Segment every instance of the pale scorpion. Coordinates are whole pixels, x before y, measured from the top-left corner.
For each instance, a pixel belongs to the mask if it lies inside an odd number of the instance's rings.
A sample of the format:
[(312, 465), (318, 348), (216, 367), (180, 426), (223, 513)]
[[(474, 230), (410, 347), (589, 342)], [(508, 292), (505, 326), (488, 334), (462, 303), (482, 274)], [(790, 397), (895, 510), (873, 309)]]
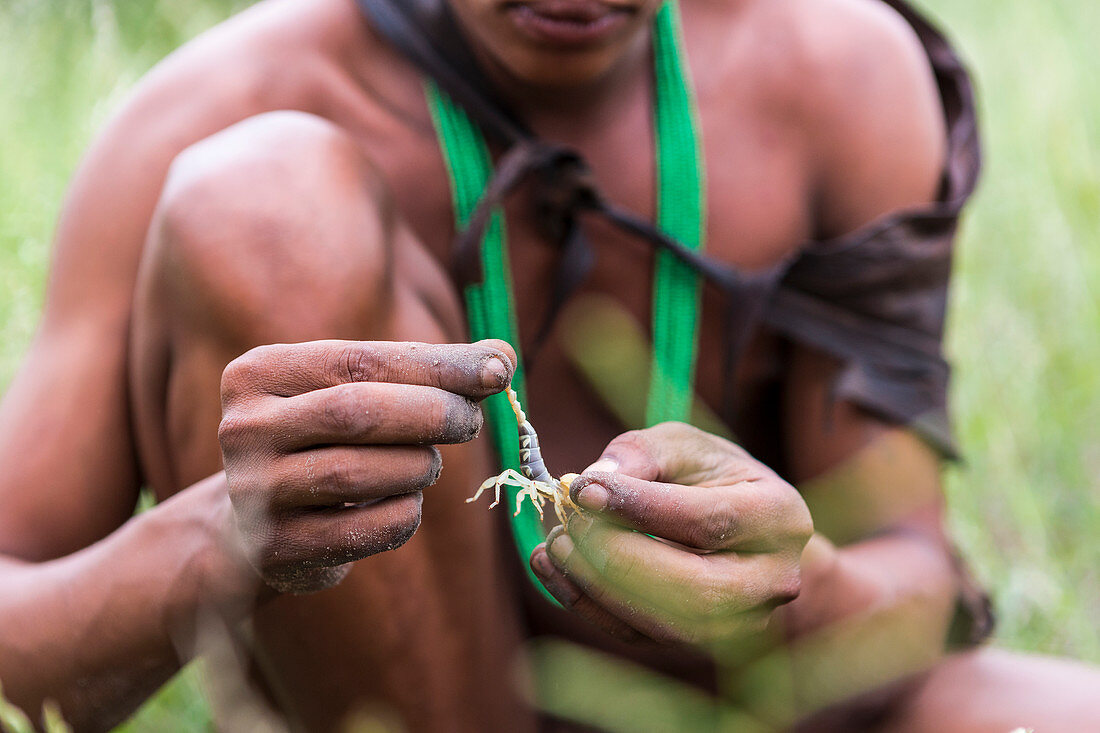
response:
[(579, 476), (574, 473), (565, 474), (559, 478), (554, 478), (548, 470), (542, 457), (537, 433), (520, 406), (516, 392), (509, 386), (506, 394), (517, 420), (520, 446), (520, 473), (513, 469), (507, 469), (497, 476), (491, 477), (484, 482), (473, 496), (467, 499), (467, 503), (475, 502), (490, 486), (495, 489), (495, 499), (490, 508), (500, 503), (502, 486), (513, 486), (517, 488), (515, 515), (519, 515), (524, 500), (528, 498), (543, 518), (543, 506), (548, 499), (552, 502), (558, 519), (564, 526), (571, 512), (580, 511), (569, 497), (570, 484)]

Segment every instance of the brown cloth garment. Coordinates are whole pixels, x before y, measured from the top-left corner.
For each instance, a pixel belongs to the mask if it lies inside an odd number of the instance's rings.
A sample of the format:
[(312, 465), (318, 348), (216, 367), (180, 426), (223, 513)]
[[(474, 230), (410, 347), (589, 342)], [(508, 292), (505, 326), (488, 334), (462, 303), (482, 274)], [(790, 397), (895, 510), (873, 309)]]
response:
[[(916, 32), (933, 68), (945, 114), (948, 133), (947, 157), (937, 200), (930, 205), (891, 214), (855, 232), (830, 241), (806, 243), (797, 256), (770, 271), (750, 277), (721, 262), (682, 247), (646, 221), (604, 199), (592, 181), (582, 157), (575, 151), (537, 139), (497, 96), (479, 68), (444, 0), (357, 0), (369, 22), (458, 103), (505, 152), (469, 226), (456, 238), (454, 270), (461, 287), (481, 280), (479, 247), (489, 212), (524, 180), (534, 183), (536, 217), (546, 238), (559, 244), (562, 252), (544, 336), (550, 319), (592, 266), (592, 255), (578, 218), (582, 212), (594, 213), (686, 262), (726, 295), (727, 374), (752, 334), (762, 326), (836, 357), (843, 364), (832, 398), (847, 400), (892, 423), (910, 426), (948, 459), (958, 457), (946, 414), (949, 367), (942, 357), (942, 338), (953, 243), (960, 211), (977, 184), (981, 158), (972, 86), (962, 63), (942, 35), (901, 0), (882, 0), (900, 13)], [(570, 638), (716, 690), (714, 662), (697, 651), (620, 644), (593, 628), (578, 629), (568, 612), (548, 603), (528, 582), (516, 556), (511, 552), (511, 570), (523, 589), (530, 635)], [(988, 602), (958, 561), (962, 589), (951, 640), (952, 647), (971, 646), (988, 637), (993, 625)], [(877, 719), (885, 710), (873, 703), (867, 715)]]
[(893, 423), (908, 424), (944, 454), (953, 458), (957, 455), (947, 415), (946, 396), (949, 369), (940, 356), (952, 251), (959, 213), (976, 186), (981, 160), (972, 87), (964, 67), (941, 34), (900, 0), (883, 0), (906, 19), (918, 35), (932, 65), (946, 117), (948, 136), (947, 154), (937, 201), (929, 206), (892, 214), (858, 231), (832, 241), (809, 243), (788, 271), (767, 308), (764, 321), (787, 336), (832, 354), (846, 362), (835, 389), (835, 398), (849, 400)]
[(602, 198), (582, 157), (575, 151), (539, 139), (502, 103), (478, 66), (446, 4), (440, 0), (358, 0), (369, 21), (471, 115), (488, 137), (506, 150), (466, 230), (456, 237), (453, 268), (461, 287), (481, 280), (479, 246), (491, 211), (524, 180), (534, 183), (536, 219), (544, 236), (560, 245), (561, 251), (552, 304), (535, 344), (546, 334), (550, 320), (591, 268), (593, 256), (578, 215), (590, 211), (659, 248), (671, 251), (725, 293), (728, 372), (751, 335), (761, 323), (791, 339), (823, 350), (844, 362), (833, 396), (851, 401), (892, 423), (910, 425), (946, 457), (957, 457), (947, 418), (946, 397), (949, 369), (942, 356), (941, 345), (952, 245), (958, 214), (977, 182), (980, 156), (971, 84), (960, 62), (942, 36), (900, 0), (885, 0), (912, 25), (929, 55), (945, 110), (949, 139), (947, 160), (937, 202), (927, 207), (891, 215), (855, 233), (832, 241), (807, 243), (798, 256), (765, 273), (749, 276), (726, 264), (686, 248), (665, 236), (656, 226)]

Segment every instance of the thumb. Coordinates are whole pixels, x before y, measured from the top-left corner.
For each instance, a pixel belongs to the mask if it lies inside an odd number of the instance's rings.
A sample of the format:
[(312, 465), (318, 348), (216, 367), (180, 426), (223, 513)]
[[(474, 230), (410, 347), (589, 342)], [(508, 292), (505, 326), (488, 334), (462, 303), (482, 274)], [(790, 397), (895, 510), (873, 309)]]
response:
[(621, 481), (606, 474), (616, 474), (655, 483), (666, 473), (661, 454), (667, 438), (662, 435), (664, 424), (646, 429), (630, 431), (615, 438), (607, 445), (600, 457), (570, 484), (570, 497), (577, 504), (587, 509), (598, 511), (606, 507), (611, 498), (607, 487), (620, 485)]
[(649, 481), (657, 480), (662, 471), (656, 448), (655, 441), (650, 440), (649, 430), (635, 430), (619, 435), (610, 442), (597, 460), (582, 472), (582, 477), (594, 473), (619, 473)]
[(605, 449), (599, 459), (582, 472), (582, 476), (595, 472), (613, 472), (648, 481), (673, 482), (686, 475), (693, 475), (701, 469), (709, 469), (714, 462), (713, 457), (715, 450), (720, 447), (724, 448), (723, 454), (731, 448), (741, 453), (745, 452), (734, 444), (681, 422), (664, 422), (646, 429), (627, 432), (613, 439)]

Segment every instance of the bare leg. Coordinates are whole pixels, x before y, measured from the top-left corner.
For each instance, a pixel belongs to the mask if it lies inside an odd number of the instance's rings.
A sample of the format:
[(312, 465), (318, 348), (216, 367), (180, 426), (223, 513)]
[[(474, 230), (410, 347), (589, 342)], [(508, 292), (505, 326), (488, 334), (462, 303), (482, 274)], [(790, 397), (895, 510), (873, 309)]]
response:
[(952, 656), (934, 669), (887, 729), (903, 733), (931, 732), (942, 733), (1007, 733), (1018, 728), (1032, 729), (1038, 733), (1082, 733), (1086, 731), (1100, 731), (1100, 669), (1072, 661), (1024, 654), (989, 648)]
[[(439, 267), (393, 215), (384, 186), (352, 140), (326, 121), (299, 113), (273, 113), (253, 118), (203, 141), (179, 156), (167, 181), (147, 248), (136, 304), (132, 358), (134, 417), (145, 473), (161, 498), (222, 467), (217, 438), (220, 375), (226, 363), (255, 345), (326, 338), (443, 341), (465, 340), (458, 300)], [(508, 685), (519, 639), (513, 595), (503, 588), (493, 516), (466, 508), (463, 500), (491, 469), (483, 440), (443, 451), (444, 473), (439, 483), (425, 492), (423, 521), (418, 534), (401, 549), (362, 560), (340, 586), (312, 596), (281, 596), (255, 613), (256, 656), (265, 679), (290, 714), (311, 729), (329, 729), (358, 705), (369, 704), (417, 729), (523, 729), (531, 723)]]
[(924, 673), (863, 694), (815, 714), (796, 726), (797, 733), (1010, 733), (1019, 729), (1045, 733), (1073, 733), (1100, 730), (1100, 669), (1074, 661), (1012, 652), (988, 646), (951, 655)]

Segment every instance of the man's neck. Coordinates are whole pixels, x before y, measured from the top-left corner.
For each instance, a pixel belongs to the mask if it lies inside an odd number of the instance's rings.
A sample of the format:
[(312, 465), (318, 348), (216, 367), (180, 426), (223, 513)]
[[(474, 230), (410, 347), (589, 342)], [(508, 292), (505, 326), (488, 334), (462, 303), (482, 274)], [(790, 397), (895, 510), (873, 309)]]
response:
[(640, 36), (629, 51), (604, 74), (586, 83), (568, 86), (560, 85), (539, 85), (518, 79), (480, 49), (475, 48), (474, 52), (491, 82), (510, 106), (528, 125), (537, 130), (575, 129), (601, 120), (604, 125), (632, 102), (639, 89), (649, 89), (651, 77), (651, 39), (648, 33)]

